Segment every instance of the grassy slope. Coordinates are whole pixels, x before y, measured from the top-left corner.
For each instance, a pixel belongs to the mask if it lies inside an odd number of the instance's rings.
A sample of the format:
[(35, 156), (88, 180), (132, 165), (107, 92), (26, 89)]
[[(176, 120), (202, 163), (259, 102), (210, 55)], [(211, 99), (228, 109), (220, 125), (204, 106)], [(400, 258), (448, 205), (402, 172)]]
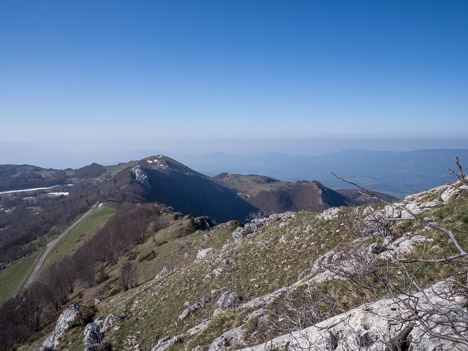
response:
[[(39, 273), (41, 274), (52, 264), (60, 260), (66, 255), (73, 253), (76, 249), (88, 240), (91, 236), (95, 234), (98, 229), (104, 225), (115, 212), (116, 210), (105, 204), (100, 208), (96, 209), (95, 212), (84, 220), (65, 237), (58, 243), (53, 251), (47, 258)], [(32, 254), (22, 258), (1, 272), (0, 273), (0, 305), (7, 300), (15, 295), (20, 291), (40, 257), (44, 249), (41, 249)]]
[(224, 179), (220, 180), (221, 179), (211, 178), (216, 182), (225, 186), (230, 189), (250, 194), (255, 193), (262, 190), (271, 190), (283, 187), (291, 186), (292, 183), (279, 181), (265, 182), (265, 179), (268, 177), (253, 175), (248, 175), (228, 174)]
[[(233, 289), (247, 301), (296, 282), (301, 273), (311, 268), (317, 258), (332, 249), (341, 250), (355, 246), (367, 245), (383, 240), (379, 235), (363, 239), (358, 232), (351, 230), (356, 210), (344, 207), (337, 219), (329, 221), (319, 220), (314, 213), (299, 212), (294, 219), (284, 222), (277, 222), (260, 230), (255, 236), (247, 237), (241, 245), (230, 239), (233, 228), (228, 224), (223, 224), (208, 232), (198, 232), (181, 237), (187, 219), (177, 221), (134, 250), (133, 254), (125, 256), (115, 265), (106, 267), (109, 279), (93, 289), (81, 288), (83, 297), (79, 299), (79, 287), (73, 301), (89, 303), (98, 294), (105, 300), (98, 307), (98, 316), (104, 317), (111, 312), (123, 318), (118, 331), (110, 330), (105, 337), (117, 349), (128, 349), (137, 342), (146, 351), (156, 344), (158, 339), (168, 335), (173, 336), (185, 331), (209, 317), (216, 307), (214, 303), (194, 313), (182, 322), (178, 321), (178, 315), (185, 309), (184, 302), (194, 303), (204, 296), (210, 296), (215, 302), (221, 293), (218, 289)], [(468, 193), (446, 205), (426, 212), (423, 216), (436, 216), (441, 224), (455, 231), (464, 247), (468, 247)], [(224, 331), (239, 325), (248, 311), (225, 311), (214, 318), (208, 329), (198, 335), (175, 345), (172, 349), (190, 349), (200, 344), (205, 351), (213, 339)], [(415, 254), (431, 258), (447, 256), (455, 252), (453, 244), (447, 241), (444, 235), (411, 222), (401, 222), (393, 227), (396, 238), (408, 232), (419, 232), (435, 240), (416, 250)], [(323, 294), (336, 294), (344, 307), (351, 308), (366, 302), (371, 297), (357, 294), (356, 288), (342, 281), (334, 281), (321, 284)], [(137, 266), (139, 287), (119, 293), (117, 280), (120, 265), (130, 257)], [(72, 351), (82, 349), (83, 328), (75, 328), (67, 331), (63, 345)], [(426, 270), (428, 284), (451, 273), (453, 268), (440, 266), (435, 269)], [(233, 260), (219, 276), (205, 279), (205, 275), (223, 264), (224, 257)], [(151, 280), (165, 264), (171, 267), (170, 274), (158, 281)], [(214, 247), (214, 252), (202, 261), (196, 260), (197, 250)], [(261, 334), (251, 338), (252, 343), (262, 342)], [(22, 350), (34, 350), (41, 340), (33, 344)], [(144, 259), (152, 250), (156, 257), (150, 259)], [(116, 296), (109, 296), (113, 289)], [(363, 208), (358, 208), (358, 212), (362, 214)]]
[(39, 276), (45, 272), (51, 265), (63, 259), (66, 255), (70, 255), (74, 252), (89, 239), (115, 214), (116, 210), (108, 205), (104, 203), (102, 206), (94, 210), (95, 211), (81, 222), (57, 244), (52, 252), (47, 257), (39, 272)]
[(116, 165), (104, 166), (108, 172), (110, 172), (112, 176), (116, 175), (116, 174), (125, 169), (138, 163), (138, 161), (129, 161), (131, 162), (124, 163), (120, 163)]
[(39, 250), (32, 254), (22, 258), (11, 265), (4, 270), (0, 272), (0, 305), (1, 305), (10, 298), (14, 296), (19, 293), (33, 269), (35, 265), (43, 251), (44, 250)]

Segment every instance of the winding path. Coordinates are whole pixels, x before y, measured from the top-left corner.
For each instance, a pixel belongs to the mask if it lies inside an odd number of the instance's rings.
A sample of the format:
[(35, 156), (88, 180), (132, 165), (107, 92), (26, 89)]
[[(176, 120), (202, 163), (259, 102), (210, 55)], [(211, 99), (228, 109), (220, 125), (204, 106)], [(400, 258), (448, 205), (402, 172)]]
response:
[(36, 264), (28, 279), (21, 290), (24, 290), (30, 286), (36, 278), (38, 273), (46, 258), (50, 252), (61, 239), (65, 236), (76, 226), (92, 212), (96, 208), (97, 204), (95, 204), (81, 217), (63, 232), (55, 239), (48, 243), (46, 250), (44, 251), (39, 260)]

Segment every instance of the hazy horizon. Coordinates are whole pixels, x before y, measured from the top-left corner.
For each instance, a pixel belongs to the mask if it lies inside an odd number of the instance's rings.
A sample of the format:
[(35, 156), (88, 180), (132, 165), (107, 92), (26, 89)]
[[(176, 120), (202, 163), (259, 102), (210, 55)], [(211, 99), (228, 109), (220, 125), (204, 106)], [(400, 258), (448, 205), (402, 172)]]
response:
[(159, 148), (149, 149), (122, 149), (99, 151), (79, 151), (75, 149), (63, 150), (30, 143), (0, 142), (0, 165), (7, 164), (27, 164), (47, 168), (65, 169), (70, 168), (79, 168), (95, 162), (106, 166), (127, 162), (161, 154), (175, 159), (190, 166), (191, 162), (196, 161), (200, 157), (212, 155), (223, 156), (258, 156), (272, 154), (291, 156), (324, 156), (342, 152), (355, 151), (386, 152), (410, 152), (424, 150), (468, 150), (463, 143), (453, 143), (451, 147), (410, 147), (380, 148), (362, 147), (350, 147), (321, 149), (317, 148), (311, 149), (307, 148), (292, 152), (287, 150), (278, 150), (257, 148), (249, 151), (243, 149), (203, 150), (184, 149), (172, 150)]
[(0, 59), (0, 163), (28, 163), (66, 167), (78, 167), (93, 162), (107, 163), (143, 157), (148, 153), (181, 154), (274, 152), (315, 155), (350, 149), (389, 150), (403, 151), (433, 148), (468, 148), (468, 22), (468, 3), (463, 1), (398, 1), (386, 2), (364, 1), (203, 1), (142, 1), (135, 3), (123, 1), (91, 1), (69, 2), (51, 0), (46, 3), (34, 1), (5, 1), (0, 4), (0, 41), (2, 48)]

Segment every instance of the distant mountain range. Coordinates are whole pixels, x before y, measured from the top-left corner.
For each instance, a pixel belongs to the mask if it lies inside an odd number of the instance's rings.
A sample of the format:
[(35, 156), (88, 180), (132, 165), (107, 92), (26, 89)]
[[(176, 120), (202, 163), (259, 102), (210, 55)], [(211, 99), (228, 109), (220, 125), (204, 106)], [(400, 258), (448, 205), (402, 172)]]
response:
[(255, 174), (269, 176), (283, 181), (316, 180), (328, 187), (335, 189), (352, 187), (337, 180), (331, 173), (333, 172), (374, 190), (400, 197), (438, 186), (456, 180), (446, 169), (455, 167), (455, 155), (459, 156), (462, 164), (468, 165), (468, 149), (435, 149), (433, 150), (421, 150), (405, 152), (381, 151), (351, 150), (316, 156), (287, 155), (278, 153), (271, 153), (248, 155), (237, 155), (221, 153), (216, 153), (194, 156), (177, 156), (180, 161), (204, 174), (215, 175), (224, 172), (243, 174)]
[[(359, 205), (371, 202), (366, 198), (357, 198), (353, 192), (341, 193), (328, 188), (317, 182), (283, 182), (272, 178), (253, 175), (239, 175), (224, 173), (214, 177), (204, 175), (166, 156), (159, 155), (146, 158), (140, 161), (121, 166), (122, 170), (118, 172), (110, 183), (114, 192), (114, 199), (118, 204), (124, 201), (131, 202), (147, 202), (156, 201), (165, 205), (173, 207), (176, 211), (197, 216), (207, 215), (219, 222), (223, 222), (233, 219), (244, 220), (258, 212), (269, 214), (287, 211), (298, 211), (302, 210), (319, 211), (332, 207)], [(390, 200), (396, 199), (386, 196)]]

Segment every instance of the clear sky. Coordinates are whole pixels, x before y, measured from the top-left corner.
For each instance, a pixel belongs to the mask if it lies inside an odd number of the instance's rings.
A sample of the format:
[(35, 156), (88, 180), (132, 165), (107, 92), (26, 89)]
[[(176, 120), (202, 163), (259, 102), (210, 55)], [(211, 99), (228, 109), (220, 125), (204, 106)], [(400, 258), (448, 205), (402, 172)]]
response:
[(89, 154), (135, 150), (161, 150), (171, 152), (259, 152), (270, 151), (307, 154), (350, 148), (383, 149), (392, 150), (443, 147), (468, 148), (468, 0), (435, 1), (317, 1), (235, 0), (97, 1), (1, 0), (0, 8), (0, 145), (11, 157), (21, 145)]

